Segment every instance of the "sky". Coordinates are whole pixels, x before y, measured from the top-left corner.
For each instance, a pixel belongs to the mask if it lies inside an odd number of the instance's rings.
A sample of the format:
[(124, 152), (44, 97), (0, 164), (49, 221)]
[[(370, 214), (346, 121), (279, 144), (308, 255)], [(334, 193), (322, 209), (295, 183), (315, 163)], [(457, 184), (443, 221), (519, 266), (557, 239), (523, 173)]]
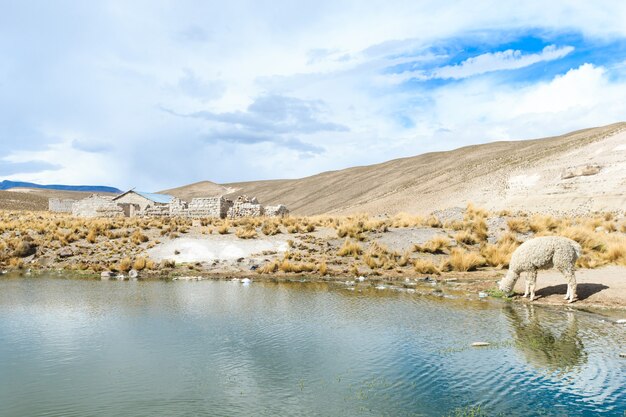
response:
[(626, 120), (626, 1), (517, 1), (514, 7), (503, 1), (374, 1), (281, 1), (179, 1), (141, 0), (64, 1), (0, 0), (0, 179), (69, 184), (96, 184), (155, 191), (204, 180), (222, 183), (277, 178), (297, 178), (322, 172), (480, 143), (543, 137)]

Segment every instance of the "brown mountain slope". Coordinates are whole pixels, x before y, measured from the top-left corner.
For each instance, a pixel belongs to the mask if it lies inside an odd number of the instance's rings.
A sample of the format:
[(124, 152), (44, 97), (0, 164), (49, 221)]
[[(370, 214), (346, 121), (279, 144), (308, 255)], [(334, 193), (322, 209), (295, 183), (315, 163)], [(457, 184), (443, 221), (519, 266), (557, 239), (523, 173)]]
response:
[[(405, 212), (422, 213), (453, 206), (463, 206), (469, 201), (493, 209), (523, 209), (533, 211), (585, 211), (603, 209), (623, 209), (626, 205), (626, 122), (582, 130), (551, 138), (506, 142), (497, 142), (466, 147), (446, 152), (438, 152), (394, 160), (379, 164), (323, 173), (301, 179), (260, 181), (224, 184), (234, 190), (228, 195), (248, 194), (267, 204), (284, 203), (296, 214), (342, 213), (367, 212), (374, 214)], [(199, 196), (203, 192), (193, 183), (194, 192)], [(187, 187), (179, 187), (178, 191), (181, 195)]]
[[(73, 199), (78, 200), (91, 196), (92, 192), (81, 192), (75, 191), (55, 190), (32, 188), (19, 188), (13, 188), (7, 191), (0, 191), (0, 209), (11, 210), (26, 210), (41, 211), (48, 210), (48, 202), (49, 198)], [(104, 195), (114, 195), (109, 193), (98, 193)]]
[(193, 198), (215, 196), (223, 195), (231, 193), (233, 190), (229, 188), (210, 181), (203, 181), (184, 186), (167, 190), (160, 191), (159, 193), (171, 195), (175, 196), (185, 201), (189, 201)]

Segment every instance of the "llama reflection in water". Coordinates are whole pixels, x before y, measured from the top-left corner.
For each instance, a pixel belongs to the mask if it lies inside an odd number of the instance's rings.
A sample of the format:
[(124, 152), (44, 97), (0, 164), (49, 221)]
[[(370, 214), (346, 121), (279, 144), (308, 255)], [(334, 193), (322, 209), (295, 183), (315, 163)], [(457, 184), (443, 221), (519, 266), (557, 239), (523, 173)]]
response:
[(508, 305), (505, 311), (511, 322), (514, 331), (515, 345), (523, 354), (528, 363), (537, 368), (553, 371), (566, 372), (587, 362), (587, 356), (581, 339), (578, 335), (578, 325), (576, 315), (572, 312), (567, 312), (563, 320), (555, 319), (556, 315), (552, 312), (544, 311), (532, 305), (524, 305), (517, 308)]

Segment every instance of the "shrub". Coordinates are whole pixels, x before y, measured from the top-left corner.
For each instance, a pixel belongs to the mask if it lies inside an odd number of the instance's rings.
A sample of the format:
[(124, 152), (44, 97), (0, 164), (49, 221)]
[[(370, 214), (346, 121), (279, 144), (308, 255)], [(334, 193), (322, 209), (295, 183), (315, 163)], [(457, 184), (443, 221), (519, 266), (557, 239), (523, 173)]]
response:
[(250, 226), (246, 226), (248, 227), (237, 229), (237, 230), (235, 234), (238, 238), (245, 239), (253, 239), (257, 237), (257, 233), (254, 227)]
[(280, 233), (280, 228), (278, 223), (271, 221), (267, 221), (262, 224), (261, 230), (264, 235), (270, 236), (275, 235)]
[(318, 271), (320, 275), (325, 276), (328, 272), (328, 270), (326, 260), (324, 260), (319, 264), (318, 269)]
[(137, 229), (132, 233), (131, 237), (131, 241), (136, 245), (139, 245), (148, 241), (149, 239), (148, 237), (141, 232), (141, 230)]
[(13, 252), (13, 256), (20, 258), (26, 257), (32, 255), (36, 252), (36, 246), (31, 242), (25, 240), (21, 240), (16, 246)]
[(146, 268), (147, 264), (147, 260), (146, 259), (142, 257), (137, 257), (139, 258), (136, 258), (133, 264), (133, 268), (138, 271), (140, 271)]
[(474, 235), (474, 234), (466, 230), (462, 230), (454, 235), (454, 238), (457, 242), (472, 245), (477, 243), (477, 239)]
[(507, 221), (507, 225), (510, 231), (520, 233), (528, 233), (531, 229), (527, 218), (512, 218)]
[(268, 274), (275, 273), (279, 268), (279, 261), (274, 260), (276, 261), (268, 262), (261, 267), (257, 269), (257, 273), (262, 274)]
[(484, 265), (485, 261), (478, 253), (465, 251), (460, 249), (456, 248), (452, 250), (450, 255), (448, 259), (445, 263), (445, 265), (454, 271), (465, 272), (474, 270), (478, 267)]
[(128, 257), (124, 258), (119, 262), (117, 269), (122, 272), (128, 272), (131, 268), (132, 262), (130, 258)]
[(508, 266), (513, 252), (520, 245), (515, 242), (505, 242), (503, 243), (498, 243), (497, 245), (487, 244), (481, 248), (480, 253), (484, 258), (487, 265), (502, 268)]
[(419, 274), (439, 274), (440, 272), (439, 270), (431, 261), (422, 259), (416, 259), (413, 264), (415, 272)]
[(450, 239), (445, 236), (441, 235), (437, 235), (423, 245), (415, 245), (414, 250), (418, 252), (425, 252), (433, 254), (438, 254), (442, 253), (450, 247)]
[(358, 257), (362, 252), (361, 246), (357, 243), (346, 239), (344, 243), (337, 253), (338, 255), (343, 257), (348, 256)]
[(228, 234), (230, 226), (228, 221), (224, 221), (217, 229), (217, 232), (221, 235)]

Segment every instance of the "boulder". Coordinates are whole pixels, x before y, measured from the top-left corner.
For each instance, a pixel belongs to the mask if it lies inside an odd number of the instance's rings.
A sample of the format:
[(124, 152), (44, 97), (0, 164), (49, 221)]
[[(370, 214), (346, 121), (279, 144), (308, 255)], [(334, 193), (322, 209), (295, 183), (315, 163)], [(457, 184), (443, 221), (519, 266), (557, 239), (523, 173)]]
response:
[(74, 254), (73, 250), (69, 247), (63, 247), (65, 248), (60, 249), (58, 253), (58, 256), (61, 258), (67, 258), (73, 256), (74, 256)]

